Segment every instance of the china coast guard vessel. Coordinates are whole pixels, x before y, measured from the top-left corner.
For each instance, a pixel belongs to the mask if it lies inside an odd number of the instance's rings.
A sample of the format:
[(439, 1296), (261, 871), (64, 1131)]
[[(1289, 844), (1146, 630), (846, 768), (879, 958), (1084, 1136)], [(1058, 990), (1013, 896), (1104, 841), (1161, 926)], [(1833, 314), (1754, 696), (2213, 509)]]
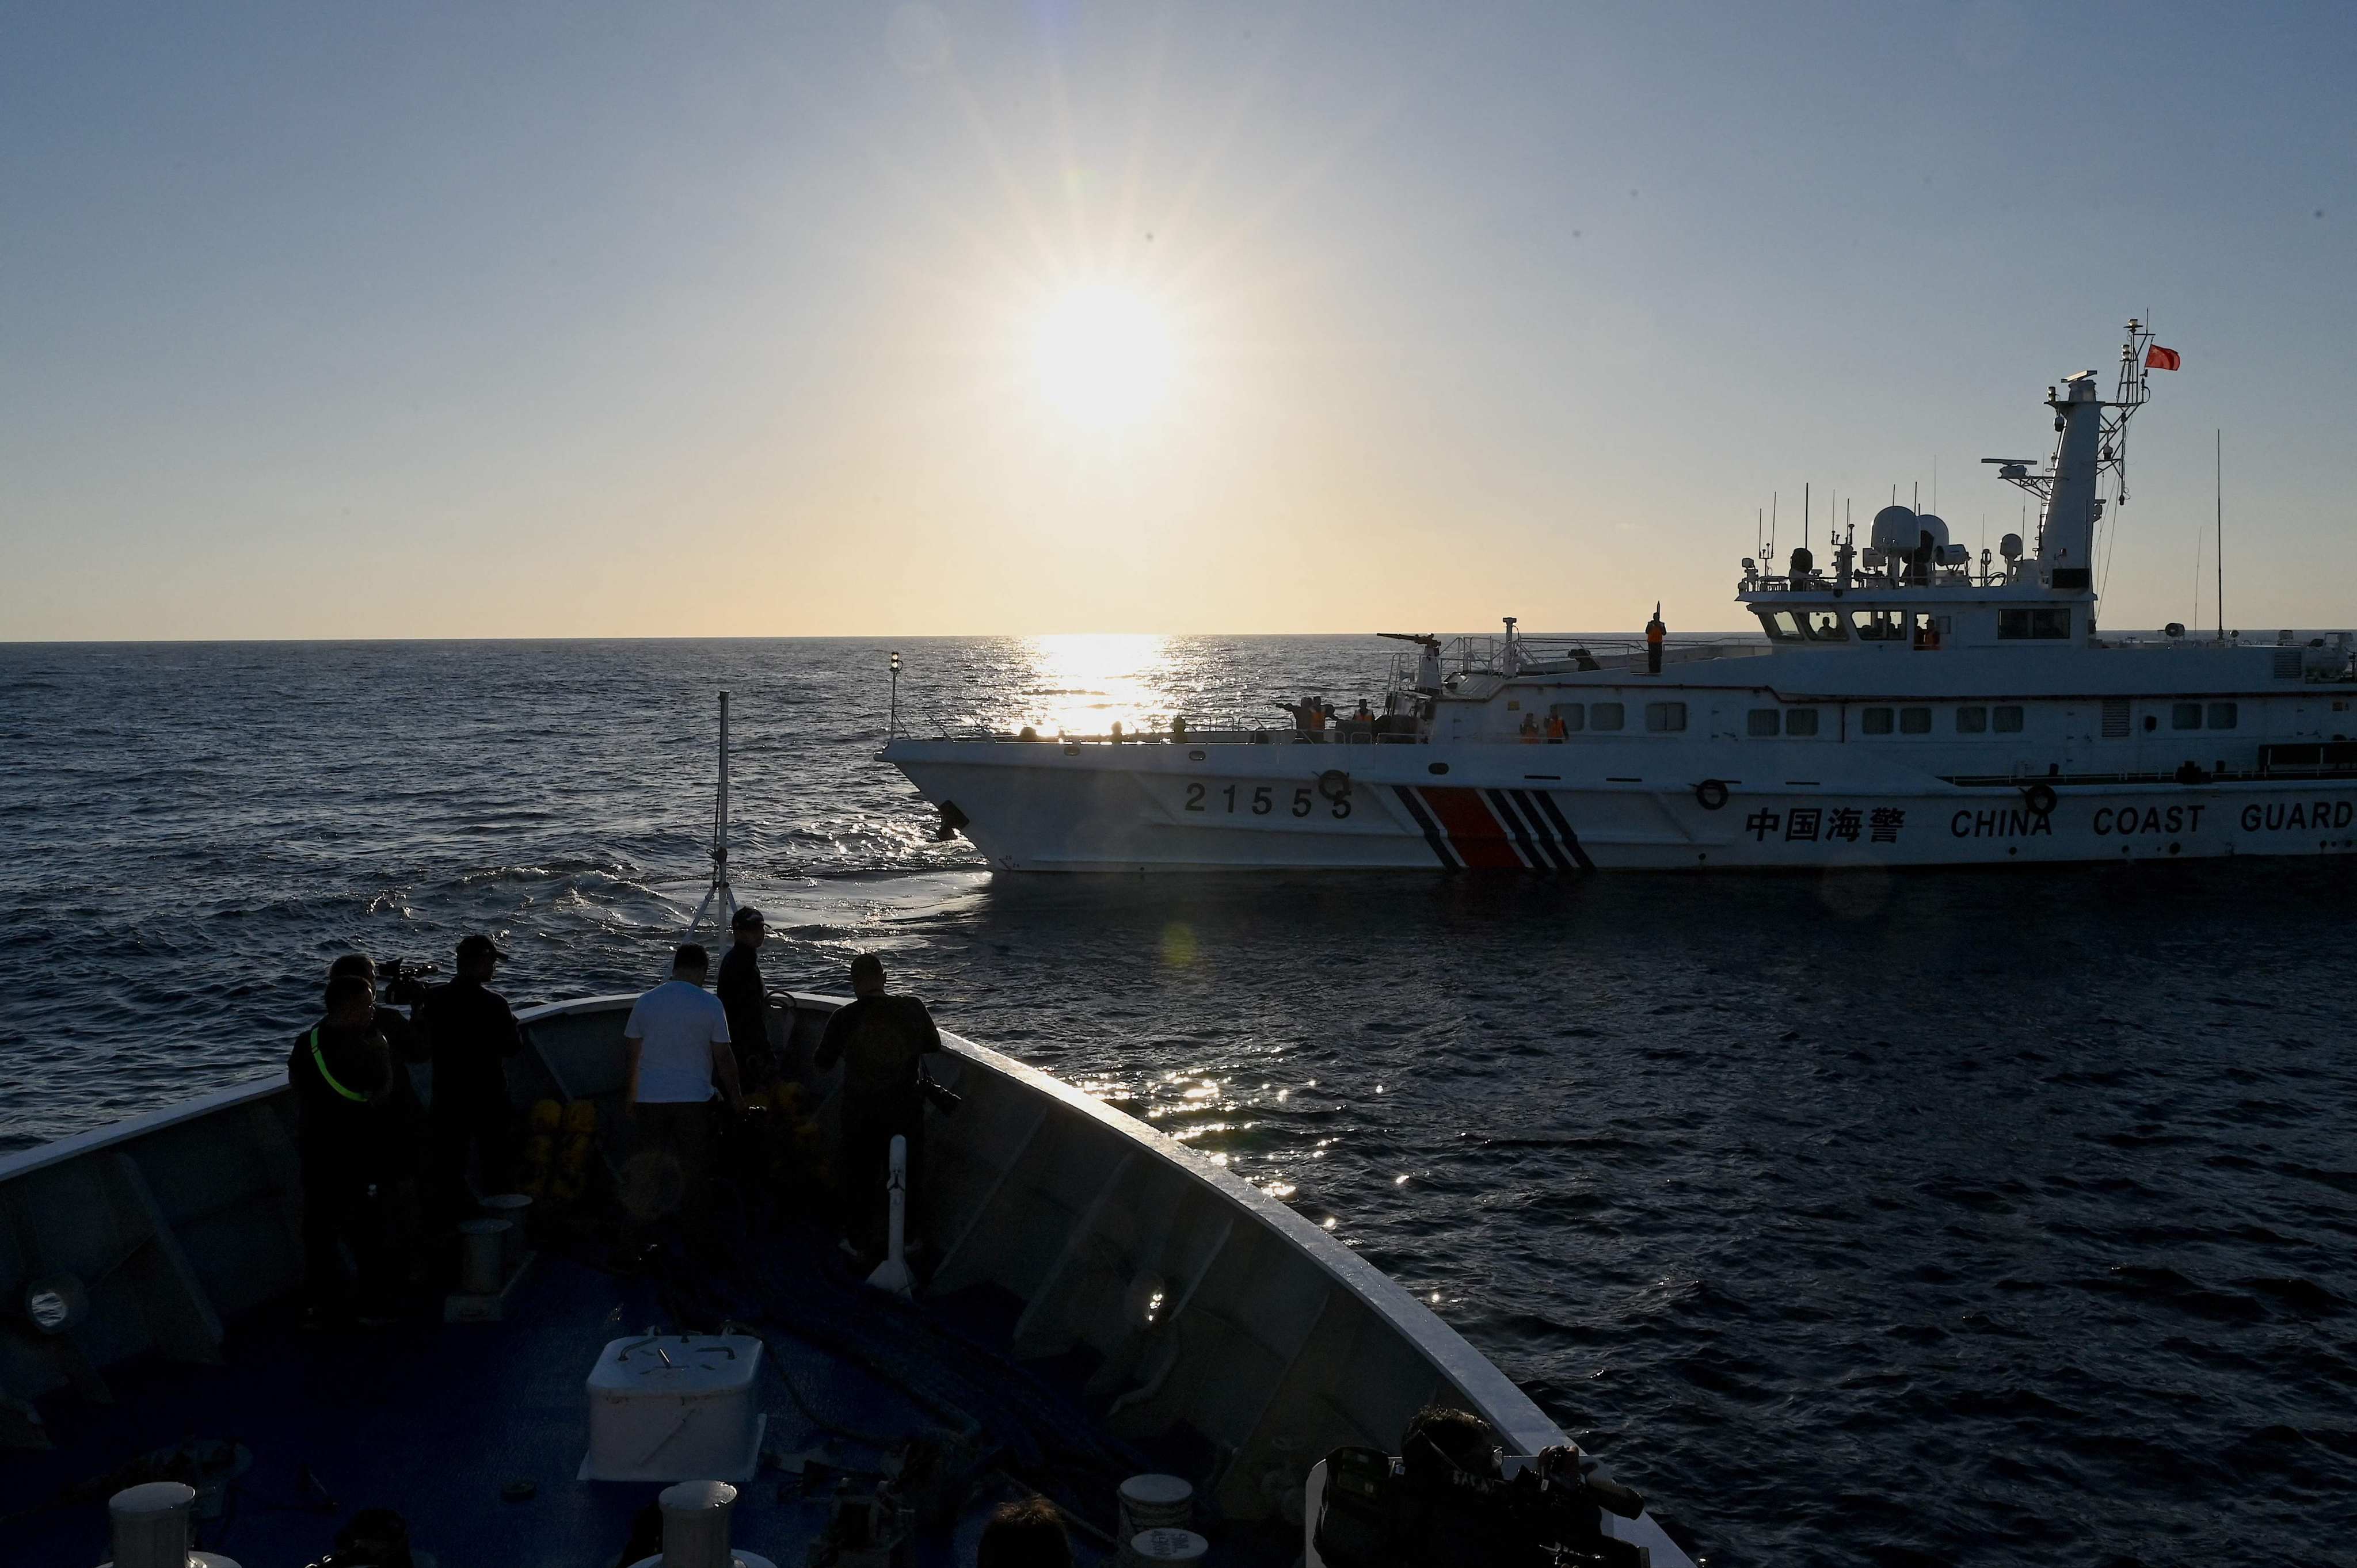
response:
[(882, 754), (1000, 869), (1009, 871), (1467, 867), (1711, 869), (1942, 865), (2332, 854), (2357, 849), (2357, 683), (2351, 633), (2245, 640), (2238, 634), (2122, 639), (2099, 633), (2093, 545), (2108, 506), (2126, 501), (2126, 435), (2154, 369), (2175, 369), (2178, 357), (2132, 320), (2110, 399), (2090, 370), (2048, 389), (2056, 437), (2050, 460), (1986, 459), (2041, 503), (2034, 542), (2011, 534), (1975, 561), (1938, 517), (1895, 504), (1878, 512), (1862, 549), (1852, 529), (1823, 567), (1804, 547), (1777, 564), (1745, 558), (1737, 598), (1766, 640), (1618, 646), (1518, 636), (1510, 618), (1501, 639), (1408, 638), (1378, 714), (1332, 725), (1308, 713), (1292, 732), (1236, 726), (1138, 736), (892, 736)]

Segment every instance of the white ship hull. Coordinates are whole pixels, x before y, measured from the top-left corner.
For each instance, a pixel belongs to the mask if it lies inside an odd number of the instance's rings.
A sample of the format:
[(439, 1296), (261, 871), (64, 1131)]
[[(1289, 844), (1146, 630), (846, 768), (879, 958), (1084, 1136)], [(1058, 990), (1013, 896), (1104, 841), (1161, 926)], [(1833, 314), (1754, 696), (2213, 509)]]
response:
[(1965, 786), (1899, 768), (1800, 783), (1776, 760), (1762, 782), (1760, 754), (1680, 755), (1678, 778), (1645, 777), (1646, 757), (1587, 746), (1072, 744), (899, 740), (884, 752), (932, 803), (953, 802), (967, 835), (999, 871), (1086, 872), (1342, 869), (1701, 870), (1977, 865), (2357, 853), (2357, 778), (2253, 779), (2199, 783), (2099, 781), (2068, 776)]
[(1510, 617), (1502, 641), (1383, 633), (1418, 646), (1413, 674), (1400, 663), (1381, 703), (1342, 718), (1316, 693), (1294, 704), (1292, 731), (1188, 729), (1095, 739), (892, 739), (884, 755), (1003, 871), (1121, 871), (1259, 868), (1818, 869), (2341, 854), (2357, 848), (2357, 635), (2189, 638), (2174, 624), (2158, 639), (2102, 635), (2091, 563), (2107, 507), (2125, 502), (2125, 437), (2151, 370), (2180, 363), (2132, 320), (2111, 400), (2082, 371), (2049, 389), (2056, 443), (2050, 465), (1993, 457), (1999, 478), (2042, 502), (2035, 549), (2013, 534), (1975, 561), (1939, 518), (1895, 503), (1874, 514), (1867, 544), (1827, 529), (1831, 563), (1794, 549), (1786, 570), (1746, 557), (1737, 598), (1765, 642), (1668, 644), (1657, 610), (1643, 649), (1522, 635)]

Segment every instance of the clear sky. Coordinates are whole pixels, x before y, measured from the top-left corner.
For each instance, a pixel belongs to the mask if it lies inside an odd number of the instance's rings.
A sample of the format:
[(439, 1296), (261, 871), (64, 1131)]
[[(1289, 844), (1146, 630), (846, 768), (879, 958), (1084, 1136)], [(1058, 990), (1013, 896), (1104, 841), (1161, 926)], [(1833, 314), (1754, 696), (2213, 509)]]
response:
[(1674, 631), (1723, 628), (1756, 511), (1779, 492), (1790, 545), (1803, 483), (1870, 507), (1920, 485), (1968, 545), (2018, 526), (2020, 500), (1975, 460), (2048, 451), (2047, 384), (2115, 360), (2125, 318), (2147, 312), (2185, 362), (2139, 418), (2104, 618), (2115, 627), (2192, 619), (2212, 510), (2212, 431), (2225, 428), (2228, 623), (2245, 628), (2357, 626), (2357, 6), (2069, 4), (1619, 5), (114, 5), (25, 2), (0, 10), (0, 639), (1329, 630), (1632, 628), (1662, 599)]

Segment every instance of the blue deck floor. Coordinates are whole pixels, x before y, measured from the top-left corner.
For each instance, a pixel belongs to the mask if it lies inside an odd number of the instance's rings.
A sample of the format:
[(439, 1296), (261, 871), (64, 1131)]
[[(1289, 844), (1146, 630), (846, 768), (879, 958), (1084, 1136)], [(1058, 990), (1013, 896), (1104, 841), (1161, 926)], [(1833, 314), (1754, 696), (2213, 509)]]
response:
[[(586, 1377), (606, 1341), (673, 1321), (658, 1286), (544, 1256), (513, 1288), (505, 1322), (472, 1326), (414, 1322), (380, 1332), (311, 1333), (296, 1327), (291, 1306), (269, 1309), (231, 1328), (221, 1366), (151, 1363), (110, 1370), (115, 1403), (44, 1401), (58, 1447), (0, 1460), (0, 1564), (77, 1568), (107, 1556), (104, 1498), (89, 1484), (139, 1455), (193, 1438), (232, 1438), (252, 1451), (252, 1467), (231, 1487), (223, 1517), (200, 1526), (199, 1546), (234, 1557), (246, 1568), (296, 1568), (328, 1552), (337, 1527), (359, 1507), (393, 1507), (408, 1519), (414, 1546), (447, 1568), (598, 1568), (617, 1562), (636, 1517), (660, 1487), (576, 1481), (587, 1438)], [(807, 1413), (874, 1435), (915, 1435), (939, 1423), (893, 1383), (800, 1337), (771, 1332), (772, 1371), (759, 1392), (771, 1455), (819, 1449), (830, 1437)], [(740, 1490), (734, 1534), (737, 1546), (797, 1566), (829, 1512), (823, 1496), (805, 1496), (794, 1476), (770, 1466)], [(918, 1563), (970, 1563), (982, 1512), (1018, 1488), (986, 1470), (954, 1526), (919, 1536)], [(875, 1466), (877, 1454), (834, 1436), (834, 1452), (850, 1468)], [(529, 1500), (506, 1501), (502, 1488), (518, 1480), (533, 1484)], [(1097, 1543), (1074, 1536), (1081, 1562), (1098, 1560)], [(328, 1509), (303, 1479), (306, 1467), (336, 1505)], [(54, 1501), (79, 1485), (93, 1494), (70, 1503)]]

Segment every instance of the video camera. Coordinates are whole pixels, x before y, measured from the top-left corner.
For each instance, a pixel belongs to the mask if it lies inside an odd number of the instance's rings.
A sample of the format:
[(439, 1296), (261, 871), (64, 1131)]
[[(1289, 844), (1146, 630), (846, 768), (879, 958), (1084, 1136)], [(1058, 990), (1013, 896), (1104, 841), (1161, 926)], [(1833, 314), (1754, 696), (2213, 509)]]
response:
[(1463, 1412), (1426, 1408), (1410, 1421), (1398, 1457), (1363, 1447), (1339, 1448), (1330, 1453), (1313, 1541), (1327, 1568), (1641, 1568), (1647, 1559), (1641, 1547), (1606, 1533), (1605, 1513), (1631, 1520), (1643, 1512), (1643, 1498), (1628, 1487), (1582, 1472), (1576, 1449), (1551, 1446), (1509, 1478), (1486, 1423)]
[(392, 1006), (412, 1006), (424, 1000), (428, 989), (425, 977), (439, 972), (433, 963), (410, 963), (395, 958), (377, 961), (376, 973), (383, 1004)]
[(931, 1078), (920, 1058), (917, 1067), (917, 1089), (926, 1101), (944, 1116), (954, 1114), (962, 1104), (963, 1096)]

